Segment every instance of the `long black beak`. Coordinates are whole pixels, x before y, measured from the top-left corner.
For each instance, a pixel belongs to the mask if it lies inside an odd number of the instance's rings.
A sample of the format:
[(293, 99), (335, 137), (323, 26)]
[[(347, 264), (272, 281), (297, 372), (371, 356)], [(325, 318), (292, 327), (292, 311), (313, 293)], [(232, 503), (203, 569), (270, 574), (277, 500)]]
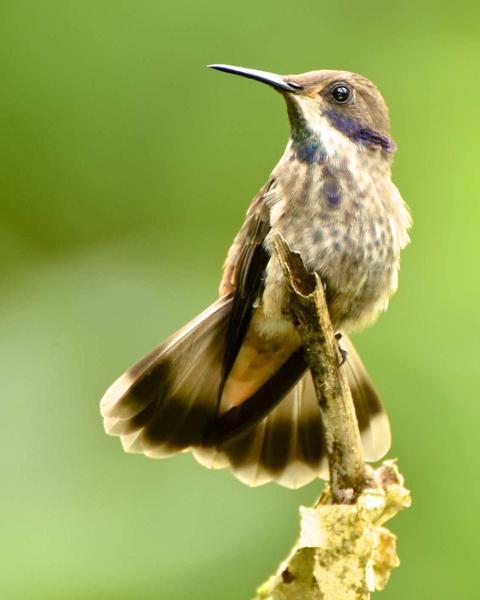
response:
[(210, 68), (232, 74), (238, 75), (258, 81), (269, 85), (277, 89), (293, 92), (296, 92), (302, 88), (302, 86), (290, 82), (286, 82), (282, 76), (277, 74), (254, 69), (240, 67), (236, 66), (220, 64), (207, 65)]

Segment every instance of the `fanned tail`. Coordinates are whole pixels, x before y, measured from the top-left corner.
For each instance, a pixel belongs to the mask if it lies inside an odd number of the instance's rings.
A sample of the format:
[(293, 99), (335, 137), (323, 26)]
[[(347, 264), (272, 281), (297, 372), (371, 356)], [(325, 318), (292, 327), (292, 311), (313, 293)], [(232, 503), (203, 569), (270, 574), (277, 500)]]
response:
[[(271, 412), (253, 427), (236, 437), (230, 430), (227, 435), (228, 441), (215, 447), (194, 448), (193, 454), (206, 467), (229, 465), (236, 477), (248, 485), (257, 486), (273, 481), (289, 488), (298, 488), (318, 477), (328, 480), (328, 467), (323, 426), (316, 393), (310, 373), (304, 363), (300, 378)], [(342, 347), (349, 353), (345, 366), (359, 425), (366, 461), (376, 461), (383, 457), (390, 447), (390, 428), (388, 418), (373, 383), (352, 343), (347, 336), (342, 335)], [(286, 364), (279, 371), (298, 372), (298, 363)], [(286, 380), (288, 373), (276, 373), (277, 380)]]
[[(242, 401), (232, 406), (220, 402), (225, 374), (225, 357), (232, 305), (231, 296), (224, 296), (121, 376), (107, 391), (100, 404), (106, 432), (119, 437), (126, 452), (139, 452), (155, 459), (191, 449), (199, 462), (210, 468), (230, 467), (237, 478), (249, 485), (256, 486), (272, 481), (291, 488), (299, 487), (318, 477), (327, 478), (328, 472), (321, 415), (311, 377), (299, 348), (276, 350), (269, 356), (262, 347), (255, 357), (255, 336), (247, 333), (238, 360), (248, 360), (247, 368), (235, 370), (244, 378), (238, 384)], [(347, 337), (343, 335), (342, 344), (348, 352), (346, 366), (367, 459), (378, 460), (388, 449), (391, 441), (388, 421), (374, 387), (358, 355)], [(236, 381), (233, 377), (228, 386), (235, 397)], [(265, 360), (271, 360), (273, 372), (267, 375)], [(253, 392), (247, 399), (241, 395), (246, 388)]]

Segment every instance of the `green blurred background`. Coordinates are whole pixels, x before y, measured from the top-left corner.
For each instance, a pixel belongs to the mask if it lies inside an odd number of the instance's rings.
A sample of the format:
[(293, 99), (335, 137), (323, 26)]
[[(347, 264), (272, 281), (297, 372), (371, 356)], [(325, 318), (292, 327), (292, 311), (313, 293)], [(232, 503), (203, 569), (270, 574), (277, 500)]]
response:
[(281, 99), (264, 86), (207, 70), (206, 63), (225, 62), (291, 74), (322, 67), (357, 71), (376, 81), (389, 103), (398, 149), (394, 177), (414, 215), (413, 243), (404, 255), (399, 294), (375, 327), (355, 338), (390, 411), (394, 435), (393, 452), (413, 491), (414, 507), (394, 520), (402, 565), (381, 597), (387, 599), (478, 598), (478, 520), (479, 322), (479, 97), (479, 3), (306, 1), (218, 2), (131, 0), (33, 1), (3, 0), (0, 6), (0, 159), (1, 231), (0, 351), (1, 395), (0, 598), (247, 599), (284, 556), (297, 534), (299, 503), (312, 503), (321, 490), (320, 481), (294, 492), (273, 485), (249, 490), (226, 472), (208, 472), (187, 455), (160, 462), (123, 454), (118, 440), (105, 436), (98, 412), (99, 397), (118, 374), (215, 298), (222, 261), (250, 200), (280, 156), (287, 138), (287, 120)]

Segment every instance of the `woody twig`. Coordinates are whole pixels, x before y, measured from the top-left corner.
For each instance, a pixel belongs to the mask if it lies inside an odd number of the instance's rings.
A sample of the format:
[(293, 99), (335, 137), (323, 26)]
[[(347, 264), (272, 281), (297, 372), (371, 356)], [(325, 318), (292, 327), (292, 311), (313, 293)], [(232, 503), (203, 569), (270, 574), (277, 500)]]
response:
[(354, 407), (347, 379), (342, 366), (342, 358), (330, 319), (322, 283), (318, 275), (308, 272), (300, 256), (292, 251), (282, 237), (277, 234), (273, 240), (274, 258), (280, 262), (290, 290), (290, 310), (301, 337), (306, 359), (312, 375), (323, 420), (331, 481), (314, 508), (300, 507), (301, 527), (300, 537), (287, 559), (257, 592), (257, 599), (282, 600), (304, 600), (311, 599), (334, 600), (368, 600), (372, 591), (383, 589), (387, 582), (392, 568), (399, 564), (395, 546), (396, 537), (381, 525), (410, 504), (410, 493), (403, 486), (403, 479), (393, 461), (385, 461), (376, 472), (365, 464)]

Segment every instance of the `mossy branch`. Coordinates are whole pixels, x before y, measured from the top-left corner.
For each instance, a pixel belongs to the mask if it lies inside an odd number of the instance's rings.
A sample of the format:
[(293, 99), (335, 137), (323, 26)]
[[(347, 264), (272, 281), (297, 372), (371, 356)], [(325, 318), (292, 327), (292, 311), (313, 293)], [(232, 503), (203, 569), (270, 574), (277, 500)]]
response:
[(290, 291), (290, 309), (302, 340), (306, 358), (312, 375), (321, 411), (325, 434), (330, 476), (330, 483), (313, 509), (301, 507), (301, 531), (299, 540), (286, 560), (280, 566), (276, 573), (258, 591), (257, 599), (282, 600), (367, 600), (372, 591), (382, 589), (388, 580), (392, 568), (399, 565), (395, 549), (395, 536), (381, 525), (411, 503), (410, 494), (403, 486), (403, 479), (393, 461), (387, 461), (375, 472), (365, 464), (354, 407), (347, 379), (341, 365), (342, 359), (329, 315), (322, 283), (318, 275), (308, 272), (299, 254), (292, 252), (283, 238), (277, 234), (273, 241), (275, 256), (282, 266)]

